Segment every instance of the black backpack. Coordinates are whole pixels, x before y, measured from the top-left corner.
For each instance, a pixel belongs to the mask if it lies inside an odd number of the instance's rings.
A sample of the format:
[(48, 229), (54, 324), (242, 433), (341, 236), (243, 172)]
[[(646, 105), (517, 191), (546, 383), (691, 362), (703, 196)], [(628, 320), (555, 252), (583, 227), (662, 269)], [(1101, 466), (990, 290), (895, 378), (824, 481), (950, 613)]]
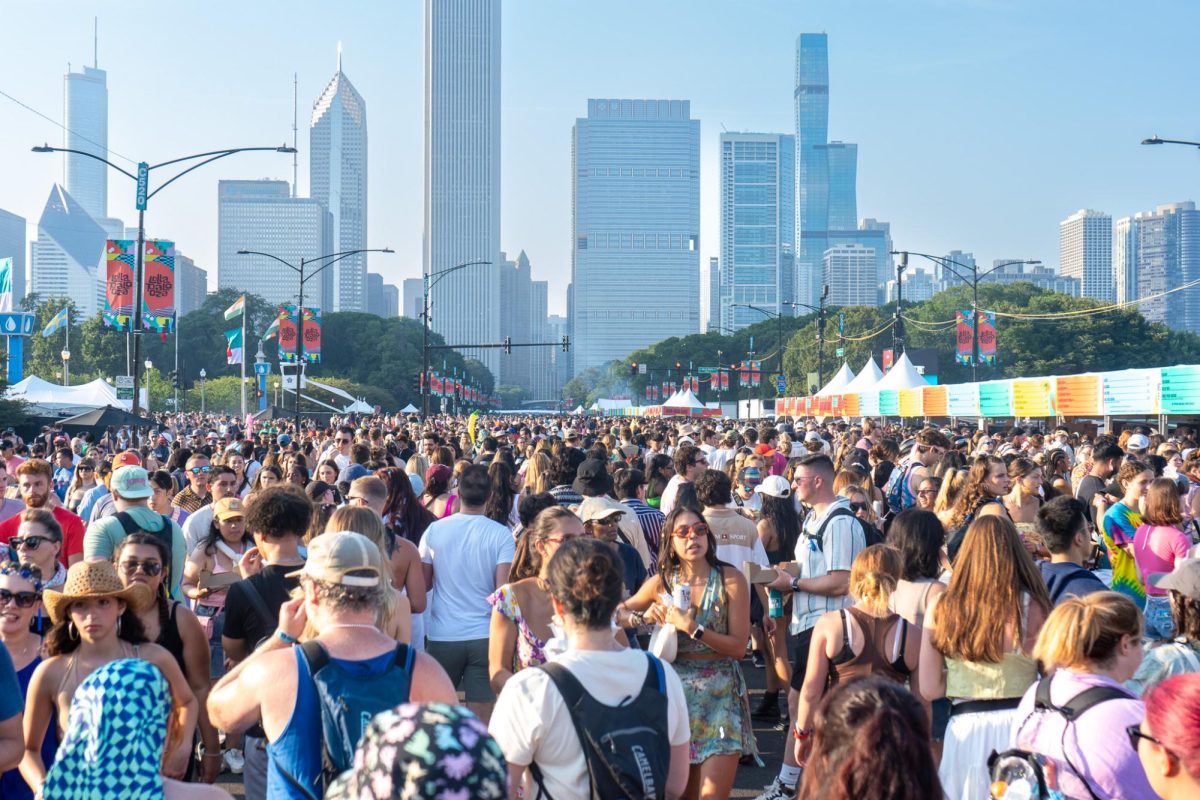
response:
[[(1000, 752), (992, 751), (987, 762), (990, 777), (993, 783), (1002, 782), (1008, 784), (1023, 779), (1038, 792), (1029, 796), (1034, 800), (1047, 800), (1051, 795), (1046, 780), (1044, 767), (1045, 757), (1040, 754), (1015, 748)], [(1131, 694), (1119, 688), (1108, 686), (1099, 686), (1088, 689), (1074, 696), (1064, 705), (1055, 707), (1050, 698), (1051, 676), (1045, 676), (1038, 682), (1035, 694), (1034, 713), (1053, 712), (1062, 715), (1070, 726), (1086, 711), (1103, 702), (1119, 699), (1134, 699)], [(1093, 800), (1099, 800), (1087, 777), (1071, 763), (1065, 747), (1066, 728), (1064, 728), (1062, 751), (1064, 761), (1088, 791)]]
[(815, 534), (802, 533), (804, 537), (816, 542), (817, 550), (823, 550), (823, 542), (825, 530), (832, 520), (838, 517), (847, 516), (854, 520), (864, 533), (864, 539), (866, 546), (878, 543), (883, 543), (883, 537), (873, 525), (869, 527), (876, 532), (874, 537), (869, 537), (867, 529), (857, 518), (851, 509), (844, 507), (838, 507), (831, 511), (822, 522)]
[[(550, 662), (538, 667), (549, 675), (562, 696), (575, 727), (587, 765), (592, 798), (596, 800), (658, 800), (665, 797), (670, 758), (667, 718), (667, 701), (664, 668), (658, 659), (647, 653), (648, 662), (646, 678), (638, 695), (617, 706), (608, 706), (594, 699), (564, 666)], [(553, 799), (545, 788), (540, 768), (534, 762), (529, 768), (538, 786), (538, 795)]]
[(172, 522), (170, 518), (164, 515), (160, 515), (163, 525), (160, 530), (148, 530), (140, 526), (128, 512), (121, 511), (114, 514), (122, 527), (126, 538), (134, 533), (145, 533), (155, 537), (164, 543), (167, 553), (167, 563), (163, 565), (164, 569), (164, 583), (168, 588), (176, 582), (175, 576), (171, 575), (171, 569), (173, 561), (173, 537)]

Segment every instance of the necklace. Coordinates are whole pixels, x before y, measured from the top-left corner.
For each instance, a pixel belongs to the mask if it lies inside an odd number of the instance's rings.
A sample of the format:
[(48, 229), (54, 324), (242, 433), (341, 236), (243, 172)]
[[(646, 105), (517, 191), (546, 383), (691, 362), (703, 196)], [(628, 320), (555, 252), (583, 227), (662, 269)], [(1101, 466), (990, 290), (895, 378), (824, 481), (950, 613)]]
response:
[(378, 627), (373, 624), (361, 623), (339, 623), (335, 624), (323, 626), (322, 627), (321, 633), (326, 633), (333, 630), (346, 628), (369, 629), (377, 632), (379, 631)]
[(29, 636), (27, 642), (17, 651), (13, 650), (12, 645), (6, 642), (5, 644), (10, 651), (13, 663), (25, 663), (27, 658), (31, 656), (31, 650), (35, 653), (40, 646), (40, 641), (37, 637)]

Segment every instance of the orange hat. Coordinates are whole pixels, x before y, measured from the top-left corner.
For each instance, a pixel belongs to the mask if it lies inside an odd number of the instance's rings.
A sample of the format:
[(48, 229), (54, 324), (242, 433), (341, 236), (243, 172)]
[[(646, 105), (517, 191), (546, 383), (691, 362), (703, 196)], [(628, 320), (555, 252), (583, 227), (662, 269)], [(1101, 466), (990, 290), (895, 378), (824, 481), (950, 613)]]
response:
[(114, 455), (112, 459), (112, 465), (115, 471), (117, 468), (129, 466), (141, 466), (141, 460), (137, 453), (130, 451), (123, 451)]
[(754, 452), (756, 455), (765, 456), (774, 456), (774, 451), (771, 446), (765, 443), (761, 443), (755, 446)]

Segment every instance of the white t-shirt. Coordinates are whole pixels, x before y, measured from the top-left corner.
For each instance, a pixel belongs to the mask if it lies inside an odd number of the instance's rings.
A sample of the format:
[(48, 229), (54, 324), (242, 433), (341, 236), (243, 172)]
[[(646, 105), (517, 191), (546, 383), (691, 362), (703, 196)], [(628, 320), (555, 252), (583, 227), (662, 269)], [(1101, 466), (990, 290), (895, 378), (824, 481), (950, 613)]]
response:
[(479, 514), (460, 514), (433, 522), (424, 532), (418, 548), (423, 564), (432, 564), (434, 571), (427, 638), (434, 641), (465, 641), (489, 638), (491, 608), (486, 599), (496, 590), (495, 576), (497, 565), (511, 564), (515, 551), (515, 543), (511, 531), (505, 526)]
[(663, 491), (660, 502), (660, 510), (665, 514), (669, 514), (673, 509), (675, 505), (678, 492), (681, 485), (687, 481), (678, 474), (674, 474), (668, 481)]
[[(508, 762), (522, 766), (536, 762), (542, 772), (547, 792), (557, 800), (590, 799), (586, 761), (572, 720), (560, 694), (544, 670), (529, 668), (518, 672), (508, 681), (500, 694), (490, 720), (489, 731), (499, 744)], [(569, 650), (554, 660), (567, 668), (593, 698), (606, 705), (615, 706), (639, 694), (646, 677), (647, 657), (643, 651), (624, 649), (616, 651), (589, 651)], [(667, 699), (668, 737), (673, 747), (690, 741), (688, 710), (681, 682), (670, 664), (663, 663)], [(537, 786), (527, 772), (525, 797), (537, 797)]]
[(186, 552), (190, 554), (208, 535), (213, 520), (214, 508), (213, 503), (208, 503), (185, 518), (182, 528), (186, 544)]

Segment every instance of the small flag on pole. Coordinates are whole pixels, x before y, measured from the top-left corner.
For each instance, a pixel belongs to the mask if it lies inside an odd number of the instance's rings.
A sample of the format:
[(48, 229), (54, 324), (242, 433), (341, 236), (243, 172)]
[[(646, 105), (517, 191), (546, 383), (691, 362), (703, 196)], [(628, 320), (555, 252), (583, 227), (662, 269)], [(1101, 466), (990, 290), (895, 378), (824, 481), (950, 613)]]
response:
[(53, 316), (43, 330), (42, 337), (48, 337), (69, 324), (69, 308), (64, 306)]
[(0, 312), (13, 312), (13, 293), (12, 282), (13, 260), (11, 257), (0, 258)]
[(270, 340), (278, 334), (280, 327), (280, 323), (277, 316), (271, 323), (265, 331), (262, 337), (264, 341)]
[(241, 328), (235, 328), (224, 333), (227, 340), (227, 363), (231, 365), (243, 363), (243, 337)]
[(227, 320), (231, 320), (242, 315), (245, 307), (245, 295), (243, 294), (239, 299), (224, 312), (224, 318)]

